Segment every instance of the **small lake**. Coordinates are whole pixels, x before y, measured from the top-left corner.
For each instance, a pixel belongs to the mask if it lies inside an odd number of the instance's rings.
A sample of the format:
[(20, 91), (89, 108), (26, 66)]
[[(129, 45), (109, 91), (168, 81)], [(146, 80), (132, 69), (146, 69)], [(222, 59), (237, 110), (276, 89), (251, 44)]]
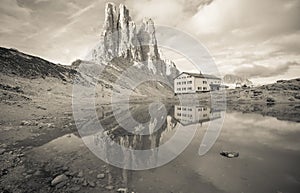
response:
[[(61, 155), (76, 154), (82, 158), (75, 160), (73, 166), (98, 170), (101, 165), (106, 164), (108, 176), (106, 184), (118, 184), (118, 187), (127, 187), (130, 191), (147, 193), (160, 192), (180, 192), (185, 193), (198, 192), (259, 193), (273, 192), (278, 193), (293, 192), (298, 193), (300, 189), (300, 138), (299, 107), (294, 105), (274, 106), (249, 106), (241, 108), (234, 106), (229, 106), (225, 109), (203, 105), (192, 106), (168, 105), (162, 107), (162, 113), (151, 114), (151, 108), (147, 105), (131, 105), (127, 114), (120, 105), (117, 112), (113, 112), (109, 106), (102, 106), (97, 112), (99, 119), (105, 131), (99, 132), (90, 121), (85, 120), (85, 130), (81, 132), (81, 137), (85, 143), (90, 143), (95, 148), (99, 147), (99, 151), (104, 152), (108, 161), (115, 159), (123, 164), (139, 164), (148, 160), (147, 164), (156, 160), (156, 153), (151, 153), (142, 158), (132, 155), (122, 148), (110, 150), (111, 143), (103, 143), (103, 139), (110, 139), (116, 143), (132, 149), (146, 150), (160, 146), (166, 143), (175, 135), (179, 127), (185, 131), (178, 134), (183, 139), (190, 136), (188, 132), (195, 132), (192, 139), (183, 152), (170, 162), (162, 166), (147, 170), (135, 171), (118, 168), (105, 163), (87, 150), (78, 136), (73, 135), (67, 139), (63, 136), (39, 148), (50, 150), (46, 154), (50, 157), (52, 149), (58, 149)], [(200, 144), (208, 136), (213, 144), (205, 143), (210, 149), (203, 155), (199, 155)], [(219, 155), (222, 150), (239, 152), (239, 158), (229, 158)], [(215, 123), (221, 126), (219, 130), (212, 127)], [(157, 130), (153, 127), (154, 122), (160, 126)], [(130, 127), (133, 134), (123, 128)], [(170, 151), (180, 147), (175, 144)], [(162, 120), (155, 122), (153, 116)], [(154, 106), (155, 110), (161, 108), (160, 106)], [(121, 127), (117, 120), (123, 122)], [(175, 142), (180, 144), (180, 139)], [(147, 132), (153, 133), (147, 136)], [(58, 155), (57, 151), (52, 154)], [(137, 121), (132, 124), (132, 120)]]

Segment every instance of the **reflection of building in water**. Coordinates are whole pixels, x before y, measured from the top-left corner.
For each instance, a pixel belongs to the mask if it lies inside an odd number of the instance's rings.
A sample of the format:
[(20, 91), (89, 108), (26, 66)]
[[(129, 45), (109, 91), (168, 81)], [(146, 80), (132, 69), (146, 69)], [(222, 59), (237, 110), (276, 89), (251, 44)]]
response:
[(190, 124), (206, 122), (212, 120), (216, 119), (221, 118), (221, 111), (213, 109), (209, 107), (205, 106), (183, 106), (175, 105), (174, 110), (174, 116), (181, 124), (186, 125)]

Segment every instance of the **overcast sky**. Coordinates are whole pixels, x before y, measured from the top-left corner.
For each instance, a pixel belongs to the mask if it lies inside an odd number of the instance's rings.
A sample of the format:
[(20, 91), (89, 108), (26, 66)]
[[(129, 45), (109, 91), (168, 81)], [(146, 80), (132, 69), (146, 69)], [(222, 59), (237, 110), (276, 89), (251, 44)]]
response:
[[(277, 79), (286, 79), (300, 77), (300, 0), (294, 0), (162, 0), (128, 0), (124, 1), (111, 1), (117, 4), (124, 3), (130, 10), (132, 18), (138, 23), (145, 17), (151, 17), (156, 24), (175, 27), (193, 35), (207, 48), (215, 59), (221, 74), (236, 74), (247, 77), (258, 83), (271, 82)], [(78, 58), (83, 58), (87, 53), (98, 41), (103, 23), (104, 15), (104, 9), (106, 1), (98, 0), (83, 1), (79, 0), (0, 0), (0, 46), (16, 48), (21, 51), (42, 57), (55, 63), (68, 64)], [(181, 55), (168, 53), (164, 55), (171, 57), (181, 70), (192, 70), (187, 61)]]

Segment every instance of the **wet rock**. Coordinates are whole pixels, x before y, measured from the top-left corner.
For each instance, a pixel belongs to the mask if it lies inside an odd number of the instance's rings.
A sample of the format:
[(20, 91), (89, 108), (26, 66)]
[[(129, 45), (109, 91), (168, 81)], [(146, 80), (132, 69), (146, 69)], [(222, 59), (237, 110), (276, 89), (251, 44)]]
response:
[(231, 158), (238, 157), (239, 156), (239, 152), (233, 152), (224, 151), (220, 152), (220, 156), (221, 155), (225, 157)]
[(109, 185), (104, 188), (108, 190), (113, 190), (114, 188), (114, 186), (110, 185)]
[(69, 179), (68, 178), (65, 174), (63, 174), (56, 176), (51, 182), (51, 186), (55, 186), (60, 183), (65, 182)]
[(103, 173), (97, 175), (97, 179), (101, 179), (105, 178), (105, 174)]

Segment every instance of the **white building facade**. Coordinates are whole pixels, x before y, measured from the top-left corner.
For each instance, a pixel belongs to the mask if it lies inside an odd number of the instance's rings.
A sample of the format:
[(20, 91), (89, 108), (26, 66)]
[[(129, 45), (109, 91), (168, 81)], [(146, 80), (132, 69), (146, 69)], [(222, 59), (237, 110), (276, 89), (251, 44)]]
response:
[(220, 88), (221, 83), (221, 79), (217, 77), (212, 75), (201, 74), (194, 73), (182, 72), (181, 74), (177, 76), (174, 80), (174, 93), (179, 94), (189, 93), (204, 92), (215, 90), (219, 90)]

